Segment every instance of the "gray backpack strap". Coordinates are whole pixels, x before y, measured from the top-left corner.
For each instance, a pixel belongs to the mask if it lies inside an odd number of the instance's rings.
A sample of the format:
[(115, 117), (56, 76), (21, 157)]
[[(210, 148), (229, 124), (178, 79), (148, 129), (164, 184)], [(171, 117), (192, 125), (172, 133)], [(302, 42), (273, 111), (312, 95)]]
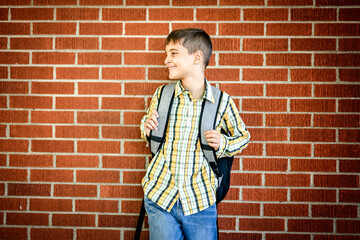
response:
[[(215, 128), (216, 120), (222, 97), (222, 91), (212, 86), (212, 90), (215, 103), (212, 103), (206, 100), (204, 100), (199, 122), (200, 126), (200, 135), (201, 147), (203, 151), (204, 155), (213, 171), (219, 179), (221, 177), (218, 171), (217, 164), (217, 160), (215, 152), (213, 148), (209, 146), (204, 133), (209, 130), (214, 130)], [(205, 111), (206, 116), (202, 116)]]
[(158, 106), (157, 111), (159, 115), (158, 122), (159, 123), (158, 128), (156, 131), (154, 130), (150, 132), (150, 146), (152, 154), (155, 155), (159, 150), (160, 149), (165, 138), (166, 131), (168, 123), (169, 118), (168, 116), (170, 112), (171, 109), (174, 96), (175, 88), (175, 84), (168, 84), (170, 85), (165, 85), (162, 89), (159, 100), (158, 101)]

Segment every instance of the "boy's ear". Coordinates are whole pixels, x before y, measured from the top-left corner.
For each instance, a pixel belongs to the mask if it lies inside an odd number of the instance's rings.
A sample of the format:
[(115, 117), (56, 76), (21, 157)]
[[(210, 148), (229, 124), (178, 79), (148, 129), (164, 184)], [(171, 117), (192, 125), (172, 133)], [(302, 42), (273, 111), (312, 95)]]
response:
[(197, 64), (201, 63), (203, 59), (203, 52), (200, 50), (196, 51), (194, 54), (195, 58), (194, 63)]

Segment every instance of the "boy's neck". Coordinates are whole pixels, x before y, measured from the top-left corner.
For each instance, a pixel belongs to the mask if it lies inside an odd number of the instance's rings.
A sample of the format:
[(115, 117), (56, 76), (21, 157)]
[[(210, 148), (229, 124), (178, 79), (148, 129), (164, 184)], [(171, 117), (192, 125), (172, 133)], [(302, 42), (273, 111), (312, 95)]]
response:
[(188, 78), (181, 79), (182, 86), (187, 90), (189, 91), (193, 99), (197, 99), (201, 97), (203, 95), (205, 88), (204, 74), (200, 74), (199, 76)]

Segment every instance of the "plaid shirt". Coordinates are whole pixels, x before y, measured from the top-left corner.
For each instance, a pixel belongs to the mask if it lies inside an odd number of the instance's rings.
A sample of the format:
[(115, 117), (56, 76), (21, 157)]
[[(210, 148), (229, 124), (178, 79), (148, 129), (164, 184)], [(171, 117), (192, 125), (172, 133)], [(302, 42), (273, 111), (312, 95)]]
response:
[[(213, 96), (210, 84), (205, 80), (206, 87), (203, 96), (198, 99), (192, 99), (191, 94), (183, 88), (179, 80), (175, 87), (175, 94), (172, 108), (170, 112), (169, 124), (167, 129), (165, 142), (157, 154), (153, 158), (142, 181), (142, 185), (146, 196), (162, 208), (169, 212), (179, 198), (182, 204), (184, 215), (194, 214), (211, 206), (216, 202), (216, 195), (217, 181), (216, 177), (204, 156), (200, 146), (199, 135), (199, 124), (202, 101), (209, 101), (214, 102)], [(228, 94), (224, 93), (221, 105), (217, 116), (216, 125), (217, 130), (223, 129), (229, 136), (221, 135), (220, 148), (216, 153), (218, 158), (225, 156), (232, 156), (239, 152), (247, 146), (250, 136), (244, 124), (239, 115), (236, 107), (233, 101)], [(160, 92), (161, 87), (156, 90), (147, 113), (142, 120), (141, 125), (142, 138), (146, 140), (144, 128), (144, 123), (154, 109), (157, 109)]]

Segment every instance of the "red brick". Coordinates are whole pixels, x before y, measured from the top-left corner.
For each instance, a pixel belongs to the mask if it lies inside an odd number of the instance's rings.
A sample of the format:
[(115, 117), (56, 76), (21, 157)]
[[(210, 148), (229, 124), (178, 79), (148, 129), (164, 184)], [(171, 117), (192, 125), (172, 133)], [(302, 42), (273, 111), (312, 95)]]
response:
[(123, 5), (123, 1), (121, 0), (103, 0), (100, 2), (96, 0), (80, 0), (80, 5)]
[(357, 218), (357, 210), (358, 210), (357, 206), (353, 205), (312, 205), (311, 210), (313, 218), (314, 217), (322, 217), (341, 218)]
[(52, 137), (52, 126), (31, 125), (30, 125), (11, 125), (10, 128), (10, 137), (16, 137), (33, 138), (37, 138)]
[(174, 5), (172, 6), (199, 6), (206, 5), (204, 6), (211, 5), (217, 5), (217, 4), (216, 0), (173, 0), (172, 4)]
[(290, 234), (279, 234), (273, 233), (275, 234), (267, 233), (266, 235), (266, 239), (269, 240), (309, 240), (311, 239), (311, 235), (309, 233), (309, 235), (294, 233), (295, 234), (288, 233)]
[(77, 116), (77, 122), (80, 123), (100, 124), (120, 124), (120, 114), (117, 112), (79, 112)]
[(99, 138), (99, 127), (91, 126), (56, 126), (56, 138)]
[(102, 20), (107, 21), (145, 21), (146, 19), (146, 10), (145, 8), (141, 9), (131, 8), (116, 8), (118, 9), (104, 8), (106, 9), (102, 9)]
[(59, 79), (99, 79), (99, 69), (94, 67), (71, 67), (73, 68), (67, 67), (57, 67), (56, 70), (56, 78)]
[(102, 134), (103, 138), (123, 139), (138, 139), (141, 137), (140, 134), (139, 127), (119, 126), (103, 126), (102, 129)]
[(309, 205), (301, 204), (264, 204), (264, 216), (287, 216), (294, 217), (298, 216), (298, 217), (302, 216), (305, 217), (309, 216)]
[(336, 223), (337, 232), (340, 233), (360, 233), (360, 221), (358, 220), (338, 220)]
[[(259, 233), (248, 233), (230, 232), (220, 232), (219, 235), (220, 236), (219, 239), (234, 239), (232, 240), (239, 239), (247, 239), (256, 240), (260, 240), (262, 239), (262, 235)], [(220, 229), (224, 229), (223, 224), (222, 226), (221, 220), (219, 220), (219, 227)], [(225, 221), (234, 220), (234, 225), (236, 224), (235, 219), (225, 218), (222, 219), (227, 220)], [(228, 229), (231, 230), (233, 229)]]
[(245, 151), (246, 155), (251, 156), (261, 156), (265, 153), (263, 153), (263, 148), (264, 148), (262, 143), (251, 143), (253, 144), (249, 145)]
[(207, 32), (210, 35), (217, 35), (217, 28), (216, 23), (200, 23), (196, 22), (182, 23), (174, 23), (176, 22), (172, 23), (172, 28), (173, 30), (185, 28), (200, 28)]
[(9, 225), (28, 225), (41, 226), (39, 225), (48, 226), (49, 224), (49, 219), (48, 214), (32, 213), (7, 213), (6, 220), (6, 224)]
[(28, 64), (29, 62), (29, 53), (23, 52), (0, 52), (0, 64)]
[(11, 20), (53, 20), (54, 18), (54, 9), (52, 8), (11, 8)]
[(121, 212), (124, 213), (138, 213), (140, 209), (142, 202), (140, 201), (128, 201), (126, 200), (121, 202)]
[(196, 20), (199, 21), (239, 21), (240, 19), (241, 13), (241, 9), (237, 8), (200, 8), (202, 9), (197, 9), (196, 14)]
[(312, 28), (311, 24), (299, 23), (268, 23), (267, 26), (266, 35), (273, 36), (310, 36), (312, 33)]
[(118, 211), (118, 205), (119, 205), (118, 201), (104, 200), (75, 200), (75, 210), (78, 212), (112, 212), (117, 213)]
[(90, 183), (88, 182), (95, 183), (119, 183), (120, 179), (120, 175), (119, 171), (114, 171), (94, 170), (90, 171), (86, 170), (77, 170), (76, 175), (76, 181), (79, 182), (85, 182)]
[(124, 61), (126, 65), (163, 65), (164, 63), (165, 58), (164, 54), (160, 53), (140, 53), (130, 52), (124, 54)]
[(359, 176), (357, 175), (314, 175), (314, 186), (317, 187), (327, 187), (346, 188), (358, 188), (359, 186)]
[(95, 53), (87, 52), (85, 53), (78, 53), (78, 64), (95, 65), (112, 65), (121, 64), (122, 62), (122, 56), (121, 58), (122, 53), (115, 53), (107, 52)]
[(251, 66), (262, 66), (263, 64), (263, 56), (260, 54), (254, 54), (236, 53), (220, 53), (219, 56), (220, 59), (219, 64), (222, 65), (230, 65)]
[(74, 64), (75, 62), (75, 53), (61, 52), (34, 52), (32, 55), (32, 60), (33, 64)]
[(313, 142), (335, 142), (336, 140), (336, 134), (335, 130), (331, 129), (291, 129), (291, 136), (290, 140), (292, 141)]
[(54, 187), (54, 196), (69, 197), (96, 197), (97, 195), (97, 187), (96, 185), (92, 185), (72, 184), (70, 185), (66, 184), (58, 184), (60, 185), (55, 184)]
[(218, 214), (223, 215), (242, 216), (259, 216), (260, 214), (260, 204), (254, 203), (231, 203), (225, 202), (218, 206)]
[(131, 142), (129, 141), (124, 143), (125, 154), (148, 154), (150, 153), (150, 149), (147, 147), (145, 142)]
[(157, 88), (161, 85), (164, 85), (160, 83), (148, 83), (142, 82), (140, 83), (125, 83), (125, 95), (148, 95), (152, 96)]
[(105, 239), (120, 240), (120, 235), (121, 237), (120, 230), (112, 230), (92, 229), (78, 229), (76, 230), (77, 236), (77, 240), (99, 239)]
[(75, 0), (34, 0), (34, 5), (77, 5), (77, 1)]
[(31, 122), (34, 123), (74, 123), (74, 114), (73, 112), (63, 111), (32, 111), (31, 114)]
[(266, 95), (269, 96), (273, 96), (292, 97), (310, 97), (312, 94), (312, 85), (308, 84), (267, 84), (266, 91)]
[(245, 188), (242, 190), (243, 200), (246, 201), (261, 201), (259, 202), (266, 201), (287, 201), (287, 190), (285, 189), (273, 189), (269, 188), (263, 189), (259, 189)]
[(231, 5), (248, 6), (252, 6), (261, 5), (261, 6), (265, 5), (264, 2), (264, 0), (222, 0), (221, 2), (220, 0), (220, 5)]
[[(5, 96), (0, 96), (0, 108), (6, 108), (7, 106), (7, 97)], [(0, 117), (0, 119), (3, 119), (3, 117)], [(2, 113), (5, 111), (0, 111)]]
[(74, 143), (73, 141), (55, 140), (32, 140), (32, 144), (31, 151), (36, 152), (65, 152), (69, 153), (70, 152), (74, 152)]
[(18, 154), (14, 155), (10, 155), (10, 157), (9, 166), (22, 167), (52, 167), (53, 165), (53, 156), (51, 155), (27, 155)]
[(336, 110), (336, 101), (334, 100), (328, 100), (308, 99), (291, 99), (290, 106), (291, 111), (294, 112), (335, 112)]
[(239, 230), (242, 231), (284, 231), (285, 227), (285, 220), (283, 219), (252, 219), (249, 218), (245, 219), (240, 219), (239, 222)]
[(344, 6), (355, 5), (359, 5), (360, 3), (356, 0), (317, 0), (316, 2), (316, 6)]
[(99, 9), (95, 8), (57, 8), (56, 11), (56, 20), (99, 20)]
[(11, 79), (53, 79), (53, 68), (51, 67), (11, 67), (10, 69), (10, 73)]
[(207, 68), (205, 73), (207, 80), (212, 81), (239, 81), (239, 69), (221, 69)]
[(28, 84), (27, 82), (18, 82), (0, 81), (0, 92), (1, 94), (12, 93), (18, 94), (19, 93), (28, 93), (29, 89)]
[(34, 22), (33, 25), (33, 34), (60, 35), (65, 35), (76, 34), (76, 23), (58, 22)]
[(314, 126), (317, 127), (359, 127), (359, 115), (333, 115), (324, 114), (320, 115), (315, 115), (314, 118)]
[[(240, 51), (240, 39), (238, 38), (214, 38), (213, 37), (212, 42), (213, 51)], [(163, 50), (162, 47), (161, 50)], [(161, 44), (160, 46), (162, 46)]]
[(232, 96), (263, 96), (263, 85), (261, 84), (220, 84), (220, 89), (226, 92)]
[(335, 51), (336, 49), (336, 39), (313, 38), (302, 38), (298, 39), (294, 38), (295, 39), (291, 39), (291, 50), (296, 51)]
[(288, 228), (290, 232), (333, 232), (333, 222), (332, 220), (310, 219), (289, 219), (288, 222)]
[(51, 185), (49, 184), (24, 184), (8, 183), (8, 195), (11, 196), (50, 196), (51, 194)]
[(286, 171), (288, 168), (288, 163), (287, 159), (275, 158), (277, 159), (265, 158), (244, 158), (243, 161), (243, 170), (246, 171)]
[(56, 157), (56, 165), (57, 167), (82, 168), (82, 167), (89, 168), (95, 168), (99, 167), (99, 158), (98, 156), (80, 155), (81, 156), (75, 155), (60, 155)]
[(336, 21), (337, 19), (337, 14), (336, 9), (326, 8), (299, 8), (297, 9), (291, 9), (291, 20), (294, 21)]
[(0, 67), (0, 78), (3, 79), (7, 79), (8, 77), (8, 67)]
[(0, 198), (0, 210), (4, 211), (5, 210), (10, 210), (19, 211), (26, 210), (27, 203), (27, 199), (23, 198)]
[(296, 172), (336, 172), (336, 161), (334, 160), (313, 159), (292, 159), (291, 162), (291, 171)]
[(339, 76), (341, 81), (350, 82), (358, 82), (360, 78), (360, 69), (339, 69)]
[(144, 169), (145, 167), (145, 158), (143, 157), (122, 156), (121, 156), (103, 156), (102, 161), (102, 166), (103, 168), (107, 168), (124, 169), (124, 168), (129, 169)]
[[(160, 68), (152, 67), (148, 69), (148, 79), (151, 80), (169, 80), (168, 76), (169, 72), (167, 68), (164, 67)], [(206, 73), (210, 72), (215, 69), (208, 69), (207, 67), (205, 75), (208, 76), (208, 74)]]
[(44, 108), (48, 108), (48, 109), (52, 108), (52, 97), (46, 97), (28, 96), (11, 96), (10, 99), (10, 107), (13, 108), (28, 108), (35, 109)]
[(277, 143), (268, 143), (266, 149), (267, 156), (291, 156), (296, 157), (300, 156), (309, 157), (311, 156), (311, 144), (297, 144)]
[[(8, 41), (8, 39), (4, 37), (1, 37), (0, 40), (0, 49), (7, 49)], [(1, 68), (4, 69), (6, 68)]]
[(31, 5), (31, 0), (2, 0), (0, 4), (1, 5)]
[(265, 178), (266, 180), (265, 185), (268, 186), (281, 186), (300, 187), (309, 187), (310, 185), (310, 175), (308, 174), (265, 174)]
[(94, 38), (78, 37), (75, 38), (71, 37), (59, 37), (55, 39), (55, 48), (58, 49), (99, 49), (99, 42), (98, 38)]
[(78, 141), (77, 150), (80, 153), (120, 153), (120, 142), (116, 141)]
[(119, 80), (144, 80), (145, 78), (145, 68), (139, 67), (134, 67), (114, 68), (108, 68), (106, 67), (102, 69), (102, 79)]
[(360, 24), (342, 23), (319, 23), (315, 24), (315, 36), (360, 36)]
[(359, 61), (360, 63), (360, 54), (315, 54), (315, 66), (341, 66), (345, 67), (356, 66), (360, 66)]
[(169, 5), (169, 0), (127, 0), (126, 3), (126, 5), (133, 5), (142, 6), (146, 5), (144, 6), (157, 5)]
[(9, 9), (3, 8), (1, 8), (0, 11), (0, 20), (5, 20), (6, 22), (9, 18), (8, 15), (10, 8)]
[(323, 82), (329, 81), (332, 82), (336, 81), (336, 73), (335, 69), (292, 69), (291, 72), (291, 80), (294, 81), (298, 81)]
[(342, 51), (360, 51), (360, 39), (358, 38), (351, 38), (349, 39), (345, 38), (343, 39), (339, 39), (339, 50)]
[(99, 105), (98, 100), (99, 102), (99, 99), (95, 97), (57, 97), (56, 100), (56, 108), (59, 109), (98, 109)]
[(266, 54), (266, 65), (269, 66), (310, 66), (311, 64), (311, 54), (291, 53), (282, 53), (278, 54)]
[(102, 38), (102, 49), (107, 50), (145, 50), (146, 46), (146, 39), (144, 38), (135, 38), (115, 37), (117, 38), (111, 37), (105, 37), (107, 38)]
[(339, 141), (342, 142), (359, 142), (360, 138), (360, 130), (356, 129), (340, 129), (339, 132)]
[(126, 23), (125, 26), (125, 31), (126, 35), (167, 35), (169, 32), (169, 24), (167, 23)]
[(52, 219), (52, 225), (55, 226), (90, 226), (95, 227), (95, 215), (85, 214), (53, 214)]
[(4, 169), (0, 169), (0, 181), (27, 181), (27, 170), (25, 169), (18, 169), (6, 168), (2, 168)]
[[(6, 132), (7, 126), (5, 125), (0, 125), (0, 137), (6, 137)], [(1, 161), (3, 161), (2, 159)]]
[(194, 9), (190, 8), (180, 8), (182, 9), (176, 8), (150, 8), (149, 11), (149, 20), (152, 21), (166, 21), (164, 20), (171, 21), (175, 21), (173, 20), (180, 21), (190, 21), (194, 20)]
[(68, 211), (68, 212), (72, 211), (72, 200), (70, 199), (30, 199), (30, 210), (33, 211)]
[(287, 81), (288, 75), (288, 71), (285, 69), (257, 69), (259, 68), (253, 69), (254, 68), (248, 69), (244, 68), (243, 71), (243, 80), (248, 81)]
[(0, 236), (5, 239), (11, 239), (26, 240), (27, 238), (27, 229), (25, 228), (6, 227), (5, 227), (0, 228)]
[(269, 8), (265, 9), (244, 9), (244, 20), (247, 21), (287, 21), (288, 19), (288, 9), (282, 8), (284, 9), (278, 8), (280, 9), (272, 8)]
[(28, 152), (28, 148), (29, 144), (28, 140), (13, 140), (7, 139), (5, 140), (0, 140), (0, 151), (3, 152)]
[(97, 95), (99, 94), (104, 95), (108, 94), (113, 95), (121, 95), (121, 83), (95, 82), (97, 83), (84, 82), (80, 82), (82, 83), (78, 83), (78, 94), (91, 95)]
[(11, 38), (10, 41), (10, 49), (52, 49), (52, 38)]
[(62, 82), (32, 82), (31, 87), (31, 91), (32, 93), (43, 94), (74, 94), (74, 83)]
[(311, 115), (307, 114), (267, 114), (266, 117), (266, 126), (270, 126), (275, 127), (284, 126), (293, 127), (310, 126), (311, 122)]
[(80, 23), (79, 26), (79, 34), (82, 35), (122, 35), (123, 33), (123, 24), (121, 23)]
[(246, 173), (233, 173), (231, 176), (231, 181), (232, 185), (237, 186), (242, 186), (240, 185), (249, 186), (260, 186), (261, 184), (261, 176), (260, 174)]
[(101, 185), (100, 188), (100, 197), (105, 198), (142, 198), (143, 196), (143, 190), (141, 186), (132, 186), (126, 185), (128, 186), (114, 185)]
[(313, 1), (311, 0), (297, 0), (295, 1), (291, 0), (269, 0), (268, 5), (271, 6), (294, 6), (309, 5), (313, 6)]
[(145, 171), (124, 171), (123, 174), (123, 183), (132, 183), (136, 184), (141, 182), (142, 179), (145, 175)]
[(288, 40), (286, 39), (268, 39), (270, 38), (251, 39), (245, 38), (247, 39), (243, 39), (243, 50), (246, 51), (262, 51), (260, 52), (267, 51), (287, 51), (288, 49)]
[[(165, 42), (166, 38), (149, 38), (148, 43), (148, 49), (151, 50), (159, 51), (163, 51), (165, 46)], [(143, 42), (141, 42), (140, 46), (144, 45), (143, 44)], [(214, 39), (213, 41), (213, 50), (214, 48)]]
[(360, 191), (358, 190), (339, 190), (339, 201), (342, 202), (347, 202), (360, 203)]
[(3, 35), (29, 35), (30, 33), (30, 23), (20, 23), (10, 22), (12, 23), (6, 22), (1, 22), (0, 25), (0, 34)]
[(31, 239), (35, 240), (50, 239), (55, 239), (72, 240), (73, 238), (73, 230), (71, 229), (65, 229), (45, 228), (32, 228), (31, 231)]
[(257, 141), (286, 141), (287, 139), (287, 130), (285, 129), (278, 129), (260, 128), (251, 128), (249, 131), (251, 132), (252, 140)]
[(219, 23), (219, 35), (223, 35), (242, 36), (263, 36), (264, 34), (264, 24), (262, 23)]
[(352, 8), (350, 9), (340, 9), (339, 18), (340, 21), (360, 21), (360, 9), (358, 8)]
[(30, 175), (31, 181), (48, 182), (72, 182), (73, 180), (73, 171), (71, 170), (53, 170), (55, 169), (47, 170), (38, 170), (32, 169)]

